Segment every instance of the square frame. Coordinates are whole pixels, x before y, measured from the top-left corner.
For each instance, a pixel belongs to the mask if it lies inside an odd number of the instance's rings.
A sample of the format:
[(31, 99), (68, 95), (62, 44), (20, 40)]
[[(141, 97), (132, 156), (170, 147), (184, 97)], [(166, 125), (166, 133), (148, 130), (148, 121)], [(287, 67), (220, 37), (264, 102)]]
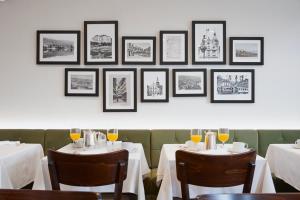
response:
[[(142, 68), (141, 71), (141, 102), (169, 102), (169, 69), (164, 69), (160, 68), (156, 69), (148, 68)], [(147, 73), (148, 72), (164, 72), (165, 74), (165, 93), (165, 99), (146, 99), (144, 95), (145, 89), (144, 91), (145, 77), (145, 73)], [(159, 88), (159, 83), (157, 83), (156, 84)]]
[[(74, 30), (39, 30), (37, 31), (36, 50), (36, 64), (51, 65), (58, 65), (62, 64), (67, 65), (79, 65), (80, 63), (80, 31)], [(49, 55), (51, 50), (53, 54), (53, 49), (60, 49), (63, 47), (54, 47), (48, 46), (47, 50), (46, 48), (45, 50), (44, 43), (40, 41), (43, 38), (42, 35), (47, 35), (45, 34), (61, 36), (61, 41), (63, 43), (60, 45), (66, 45), (62, 48), (64, 48), (64, 52), (66, 52), (65, 47), (68, 50), (72, 49), (77, 51), (78, 52), (74, 52), (74, 56), (73, 60), (69, 58), (70, 60), (57, 59), (58, 60), (52, 59), (54, 60), (42, 60), (41, 50), (42, 50), (44, 55), (44, 49), (45, 51), (49, 51)], [(67, 35), (73, 35), (74, 45), (75, 46), (77, 47), (69, 48), (64, 40), (66, 39)], [(51, 40), (53, 44), (58, 43), (60, 40), (58, 39), (52, 39), (48, 38), (50, 44)], [(65, 35), (64, 37), (63, 39), (63, 35)]]

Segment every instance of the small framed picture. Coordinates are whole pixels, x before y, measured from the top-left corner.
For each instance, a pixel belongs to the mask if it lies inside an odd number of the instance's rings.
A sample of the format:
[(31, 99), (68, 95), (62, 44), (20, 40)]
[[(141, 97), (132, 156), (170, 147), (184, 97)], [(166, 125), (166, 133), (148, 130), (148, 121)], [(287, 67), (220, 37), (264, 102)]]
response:
[(147, 69), (143, 68), (145, 69), (141, 69), (141, 101), (144, 102), (169, 102), (169, 69)]
[(85, 65), (113, 65), (118, 64), (118, 21), (84, 21), (84, 43), (85, 47), (84, 52)]
[(193, 21), (192, 24), (192, 64), (203, 64), (207, 65), (218, 64), (226, 64), (226, 21)]
[(264, 38), (262, 37), (230, 37), (230, 65), (263, 65), (264, 63)]
[(103, 112), (137, 112), (137, 82), (136, 78), (137, 76), (135, 68), (104, 68), (103, 71)]
[(49, 30), (38, 30), (37, 33), (37, 57), (36, 64), (61, 64), (80, 65), (80, 31), (71, 31)]
[(137, 65), (135, 64), (148, 65), (155, 65), (156, 61), (156, 38), (154, 37), (143, 37), (125, 36), (127, 37), (122, 37), (122, 64), (127, 65), (125, 64)]
[(160, 64), (163, 65), (184, 65), (188, 64), (188, 31), (160, 31)]
[(205, 69), (173, 69), (173, 96), (176, 97), (190, 97), (203, 96), (207, 96), (207, 70)]
[(255, 94), (255, 71), (252, 69), (234, 69), (230, 70), (224, 69), (212, 69), (211, 72), (211, 102), (214, 103), (254, 103), (255, 99), (254, 100)]
[(66, 68), (65, 71), (65, 96), (99, 96), (99, 70), (97, 69), (76, 68), (75, 68)]

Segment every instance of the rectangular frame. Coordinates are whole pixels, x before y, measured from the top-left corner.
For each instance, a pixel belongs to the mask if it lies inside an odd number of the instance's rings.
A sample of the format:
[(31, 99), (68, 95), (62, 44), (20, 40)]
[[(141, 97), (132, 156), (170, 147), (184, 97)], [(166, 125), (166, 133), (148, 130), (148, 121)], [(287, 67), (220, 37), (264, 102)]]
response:
[[(58, 65), (62, 64), (67, 65), (79, 65), (80, 63), (80, 31), (74, 30), (38, 30), (37, 33), (37, 39), (36, 44), (37, 48), (36, 57), (36, 64), (53, 65)], [(71, 48), (71, 50), (74, 50), (78, 51), (74, 53), (73, 59), (69, 58), (69, 61), (66, 57), (64, 61), (62, 58), (61, 55), (55, 57), (61, 58), (56, 60), (54, 59), (48, 59), (48, 60), (43, 58), (43, 55), (41, 55), (41, 51), (42, 49), (44, 55), (44, 51), (55, 53), (53, 51), (57, 49), (63, 49), (63, 52), (66, 52), (66, 48), (69, 52)], [(44, 43), (40, 40), (42, 39), (42, 35), (53, 35), (60, 36), (58, 39), (48, 38), (49, 43), (53, 43), (48, 45), (48, 48), (44, 46)], [(74, 35), (73, 37), (74, 47), (70, 48), (69, 48), (67, 43), (71, 41), (66, 41), (66, 39), (68, 35)], [(54, 45), (58, 43), (61, 42), (60, 46), (55, 46)], [(65, 46), (61, 47), (63, 44)], [(66, 55), (69, 56), (71, 55)]]

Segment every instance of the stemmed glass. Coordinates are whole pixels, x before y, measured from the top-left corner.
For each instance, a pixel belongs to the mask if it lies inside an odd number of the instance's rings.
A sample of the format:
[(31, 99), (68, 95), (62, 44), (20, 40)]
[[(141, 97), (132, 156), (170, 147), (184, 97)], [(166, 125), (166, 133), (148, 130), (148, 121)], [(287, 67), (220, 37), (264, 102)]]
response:
[(225, 143), (229, 140), (229, 129), (227, 128), (219, 128), (218, 133), (218, 140), (222, 142), (223, 146), (222, 144), (223, 148), (224, 148)]
[(200, 129), (191, 129), (190, 134), (191, 141), (192, 141), (196, 144), (197, 144), (201, 141), (202, 137), (202, 130)]
[(112, 146), (116, 140), (117, 142), (118, 136), (118, 129), (108, 129), (107, 132), (107, 138), (111, 143), (112, 141)]
[(73, 145), (80, 139), (81, 135), (81, 129), (77, 128), (71, 128), (70, 130), (70, 134), (69, 135), (72, 141), (73, 141)]

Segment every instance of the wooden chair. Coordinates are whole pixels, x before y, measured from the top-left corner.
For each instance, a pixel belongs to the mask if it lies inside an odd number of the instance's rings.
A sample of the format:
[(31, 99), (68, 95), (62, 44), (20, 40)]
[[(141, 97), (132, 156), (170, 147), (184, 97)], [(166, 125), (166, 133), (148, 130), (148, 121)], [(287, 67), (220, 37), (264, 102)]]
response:
[(244, 184), (243, 193), (250, 193), (253, 177), (255, 166), (256, 155), (256, 151), (252, 150), (245, 153), (236, 154), (228, 155), (211, 155), (188, 152), (179, 149), (176, 153), (176, 164), (177, 178), (181, 183), (182, 199), (186, 200), (190, 199), (189, 193), (188, 184), (210, 187), (226, 187), (239, 185)]
[[(50, 150), (48, 152), (48, 164), (52, 187), (53, 190), (60, 190), (60, 183), (68, 185), (77, 186), (99, 186), (111, 184), (115, 184), (115, 190), (113, 194), (113, 199), (118, 200), (122, 199), (122, 192), (123, 182), (126, 178), (127, 174), (128, 156), (129, 154), (127, 150), (122, 150), (109, 153), (93, 155), (82, 155), (68, 154)], [(104, 194), (103, 197), (108, 195)], [(132, 199), (127, 197), (126, 199)]]
[(202, 195), (197, 198), (197, 200), (240, 200), (299, 200), (300, 198), (300, 193), (279, 193), (275, 194), (220, 194), (206, 195)]
[(98, 197), (97, 193), (89, 192), (77, 192), (57, 191), (52, 191), (32, 190), (12, 189), (0, 189), (0, 199), (3, 200), (53, 200), (57, 199), (57, 200), (61, 199), (66, 200), (96, 200), (99, 198)]

